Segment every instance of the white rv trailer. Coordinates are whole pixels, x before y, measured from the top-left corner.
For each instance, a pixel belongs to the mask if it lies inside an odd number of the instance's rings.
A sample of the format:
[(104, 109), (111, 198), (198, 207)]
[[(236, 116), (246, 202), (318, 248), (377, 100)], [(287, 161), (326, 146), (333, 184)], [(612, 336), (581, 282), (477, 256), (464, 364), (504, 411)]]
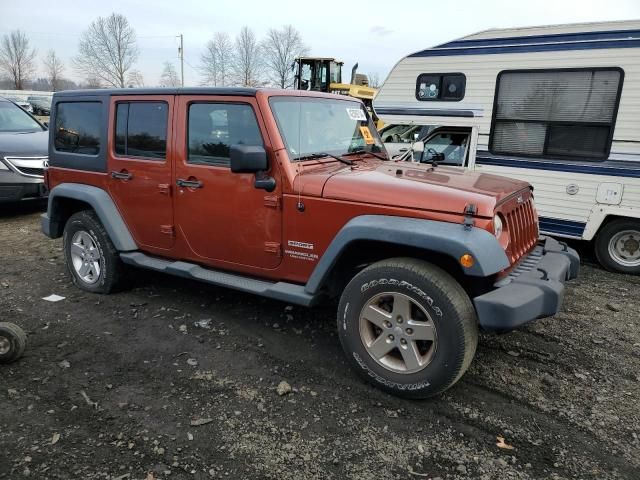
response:
[(473, 169), (529, 181), (534, 187), (541, 232), (552, 235), (594, 241), (597, 257), (607, 269), (640, 274), (640, 21), (621, 21), (484, 31), (464, 38), (408, 55), (396, 64), (373, 102), (376, 114), (387, 124), (413, 124), (465, 128), (470, 134), (464, 145), (468, 152), (462, 166)]

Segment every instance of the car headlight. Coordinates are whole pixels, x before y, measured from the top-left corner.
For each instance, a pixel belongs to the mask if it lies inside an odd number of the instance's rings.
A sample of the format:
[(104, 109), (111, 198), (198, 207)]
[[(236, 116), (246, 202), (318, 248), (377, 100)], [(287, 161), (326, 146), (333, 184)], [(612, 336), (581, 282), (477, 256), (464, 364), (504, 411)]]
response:
[(500, 215), (495, 215), (493, 219), (493, 226), (494, 234), (496, 238), (500, 238), (502, 236), (503, 230), (503, 223), (501, 219)]

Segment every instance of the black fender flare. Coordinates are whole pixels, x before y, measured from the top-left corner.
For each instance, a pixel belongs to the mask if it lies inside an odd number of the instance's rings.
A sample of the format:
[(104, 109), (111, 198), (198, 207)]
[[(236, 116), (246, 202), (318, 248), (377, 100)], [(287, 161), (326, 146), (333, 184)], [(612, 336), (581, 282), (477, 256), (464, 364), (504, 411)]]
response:
[(460, 256), (469, 253), (476, 259), (472, 267), (462, 269), (466, 275), (478, 277), (488, 277), (509, 267), (510, 263), (504, 250), (493, 234), (485, 230), (474, 227), (469, 228), (461, 224), (402, 217), (375, 215), (364, 215), (353, 218), (342, 227), (323, 254), (305, 286), (305, 291), (312, 295), (318, 292), (343, 251), (353, 242), (363, 240), (385, 242), (410, 247), (415, 247), (443, 254), (459, 262)]
[(91, 206), (102, 223), (115, 247), (119, 251), (133, 251), (138, 249), (137, 245), (129, 231), (113, 200), (105, 190), (94, 186), (74, 183), (62, 183), (53, 188), (49, 193), (47, 213), (43, 214), (41, 218), (41, 225), (43, 233), (51, 238), (57, 238), (61, 236), (64, 228), (61, 215), (58, 209), (58, 199), (68, 198), (85, 202)]

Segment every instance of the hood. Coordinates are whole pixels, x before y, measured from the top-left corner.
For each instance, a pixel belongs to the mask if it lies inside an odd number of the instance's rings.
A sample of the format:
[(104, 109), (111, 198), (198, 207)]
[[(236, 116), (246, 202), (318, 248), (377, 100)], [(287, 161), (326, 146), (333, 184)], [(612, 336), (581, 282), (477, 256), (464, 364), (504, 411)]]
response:
[(35, 132), (0, 132), (0, 156), (48, 156), (48, 141), (49, 131), (37, 131)]
[(474, 204), (478, 207), (477, 216), (493, 217), (495, 205), (513, 194), (529, 187), (529, 183), (495, 175), (465, 171), (461, 169), (441, 166), (433, 167), (427, 164), (410, 164), (406, 162), (380, 161), (359, 161), (353, 168), (342, 168), (327, 177), (322, 193), (324, 198), (435, 211), (462, 213), (468, 204)]

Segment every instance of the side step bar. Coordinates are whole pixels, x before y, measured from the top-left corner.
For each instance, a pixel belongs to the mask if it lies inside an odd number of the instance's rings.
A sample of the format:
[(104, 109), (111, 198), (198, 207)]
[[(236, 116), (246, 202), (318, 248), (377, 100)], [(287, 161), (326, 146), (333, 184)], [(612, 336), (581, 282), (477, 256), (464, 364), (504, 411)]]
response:
[(304, 286), (285, 282), (271, 282), (211, 269), (204, 268), (196, 264), (180, 261), (170, 261), (149, 256), (140, 252), (124, 252), (119, 254), (124, 263), (169, 274), (192, 279), (215, 285), (229, 288), (303, 306), (311, 306), (315, 303), (316, 297), (305, 292)]

